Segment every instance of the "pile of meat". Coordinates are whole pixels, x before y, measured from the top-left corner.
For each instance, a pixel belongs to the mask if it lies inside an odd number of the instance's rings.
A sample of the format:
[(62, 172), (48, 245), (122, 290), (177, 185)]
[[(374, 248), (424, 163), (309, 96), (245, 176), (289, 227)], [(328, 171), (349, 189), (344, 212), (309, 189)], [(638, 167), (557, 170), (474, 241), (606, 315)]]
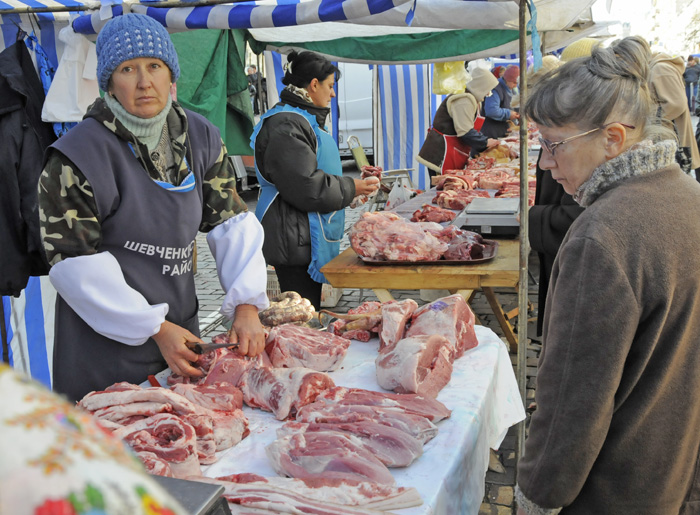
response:
[[(408, 261), (412, 262), (435, 261), (442, 259), (456, 259), (463, 260), (478, 259), (484, 256), (486, 244), (479, 234), (459, 229), (451, 225), (444, 227), (434, 222), (410, 222), (391, 212), (366, 212), (353, 226), (349, 235), (351, 246), (360, 257), (370, 261)], [(469, 244), (469, 252), (465, 251), (465, 243)]]
[(450, 416), (450, 411), (437, 400), (417, 395), (397, 395), (352, 388), (335, 387), (319, 394), (315, 402), (302, 407), (297, 414), (295, 422), (288, 422), (278, 430), (278, 438), (266, 448), (267, 456), (278, 474), (304, 480), (338, 480), (363, 481), (393, 486), (395, 480), (387, 467), (406, 467), (422, 454), (424, 444), (437, 434), (436, 422)]
[(453, 211), (439, 207), (432, 206), (428, 204), (424, 204), (420, 209), (414, 212), (410, 220), (412, 222), (433, 222), (438, 223), (449, 222), (455, 219), (456, 213)]
[(284, 513), (326, 515), (372, 515), (421, 505), (422, 501), (416, 489), (386, 485), (355, 480), (323, 478), (309, 479), (298, 479), (282, 477), (266, 477), (248, 473), (225, 476), (214, 479), (195, 477), (191, 479), (225, 487), (223, 496), (227, 501), (233, 513), (240, 513), (240, 509), (263, 510), (258, 513)]
[(216, 452), (235, 446), (248, 434), (248, 422), (242, 411), (242, 396), (240, 390), (228, 383), (220, 383), (214, 386), (178, 384), (171, 389), (161, 387), (145, 388), (128, 383), (117, 383), (102, 391), (89, 392), (77, 405), (98, 418), (102, 426), (127, 443), (136, 453), (151, 473), (159, 475), (182, 478), (192, 475), (201, 475), (200, 465), (210, 464), (216, 461)]
[(393, 303), (388, 303), (383, 318), (380, 336), (380, 350), (375, 362), (378, 382), (382, 388), (400, 393), (415, 393), (429, 397), (436, 397), (439, 392), (451, 379), (453, 362), (478, 343), (474, 329), (475, 316), (461, 295), (455, 294), (435, 301), (419, 308), (415, 302), (410, 299)]
[[(211, 385), (225, 382), (235, 385), (241, 390), (243, 399), (246, 405), (272, 412), (277, 419), (284, 420), (293, 415), (302, 406), (313, 401), (319, 392), (334, 386), (332, 379), (324, 372), (336, 369), (342, 361), (350, 344), (349, 340), (330, 333), (292, 324), (286, 324), (272, 328), (268, 335), (265, 351), (254, 359), (247, 358), (227, 349), (220, 349), (202, 355), (195, 364), (204, 374), (199, 378), (184, 377), (174, 374), (167, 378), (169, 384), (185, 383)], [(214, 337), (211, 341), (224, 343), (227, 338), (226, 333)]]

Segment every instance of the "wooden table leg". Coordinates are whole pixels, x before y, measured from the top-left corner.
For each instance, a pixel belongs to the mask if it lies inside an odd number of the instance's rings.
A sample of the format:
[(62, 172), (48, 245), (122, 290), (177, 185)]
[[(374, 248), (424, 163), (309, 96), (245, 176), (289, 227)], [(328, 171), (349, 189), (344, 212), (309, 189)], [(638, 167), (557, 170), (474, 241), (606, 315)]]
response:
[(390, 301), (394, 299), (389, 290), (385, 289), (373, 289), (374, 292), (380, 302), (386, 302)]
[(500, 325), (509, 344), (510, 352), (517, 352), (518, 345), (517, 338), (514, 332), (513, 327), (508, 320), (496, 295), (492, 288), (488, 287), (483, 287), (482, 289)]

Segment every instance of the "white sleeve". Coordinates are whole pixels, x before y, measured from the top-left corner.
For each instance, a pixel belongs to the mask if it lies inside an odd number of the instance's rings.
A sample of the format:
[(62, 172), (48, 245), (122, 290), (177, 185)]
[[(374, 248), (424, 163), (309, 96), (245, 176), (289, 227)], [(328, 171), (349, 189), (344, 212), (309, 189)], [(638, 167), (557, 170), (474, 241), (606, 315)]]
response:
[(169, 309), (166, 303), (150, 305), (143, 295), (127, 284), (120, 266), (115, 257), (108, 252), (68, 258), (51, 267), (49, 275), (51, 282), (61, 296), (67, 303), (93, 330), (102, 335), (128, 345), (135, 346), (142, 344), (159, 331)]
[(220, 310), (227, 318), (233, 319), (236, 307), (241, 304), (256, 305), (261, 311), (270, 305), (266, 294), (267, 280), (266, 264), (262, 252), (264, 236), (263, 228), (253, 213), (247, 212), (238, 215), (217, 226), (207, 234), (207, 241), (216, 263), (220, 283), (226, 294)]

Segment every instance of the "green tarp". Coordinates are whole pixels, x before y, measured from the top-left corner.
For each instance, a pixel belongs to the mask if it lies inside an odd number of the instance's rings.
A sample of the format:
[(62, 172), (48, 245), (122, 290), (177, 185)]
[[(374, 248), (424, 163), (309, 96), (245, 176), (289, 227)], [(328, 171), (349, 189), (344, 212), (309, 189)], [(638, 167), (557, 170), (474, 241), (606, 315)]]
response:
[(254, 124), (253, 113), (245, 70), (245, 33), (241, 30), (215, 30), (204, 29), (171, 34), (178, 54), (181, 76), (177, 83), (177, 99), (183, 106), (205, 116), (210, 121), (219, 128), (230, 155), (252, 155), (249, 140)]

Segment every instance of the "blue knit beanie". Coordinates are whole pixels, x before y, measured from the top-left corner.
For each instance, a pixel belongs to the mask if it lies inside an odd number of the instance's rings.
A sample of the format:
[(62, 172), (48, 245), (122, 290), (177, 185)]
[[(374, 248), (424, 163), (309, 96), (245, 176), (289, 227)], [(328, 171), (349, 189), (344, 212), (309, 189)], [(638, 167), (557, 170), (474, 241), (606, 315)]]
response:
[(109, 80), (114, 70), (123, 62), (131, 59), (143, 57), (154, 57), (163, 61), (171, 70), (173, 82), (179, 78), (180, 72), (177, 53), (168, 33), (162, 24), (148, 16), (134, 13), (130, 13), (113, 18), (107, 22), (99, 33), (96, 41), (97, 63), (97, 75), (99, 86), (106, 93)]

